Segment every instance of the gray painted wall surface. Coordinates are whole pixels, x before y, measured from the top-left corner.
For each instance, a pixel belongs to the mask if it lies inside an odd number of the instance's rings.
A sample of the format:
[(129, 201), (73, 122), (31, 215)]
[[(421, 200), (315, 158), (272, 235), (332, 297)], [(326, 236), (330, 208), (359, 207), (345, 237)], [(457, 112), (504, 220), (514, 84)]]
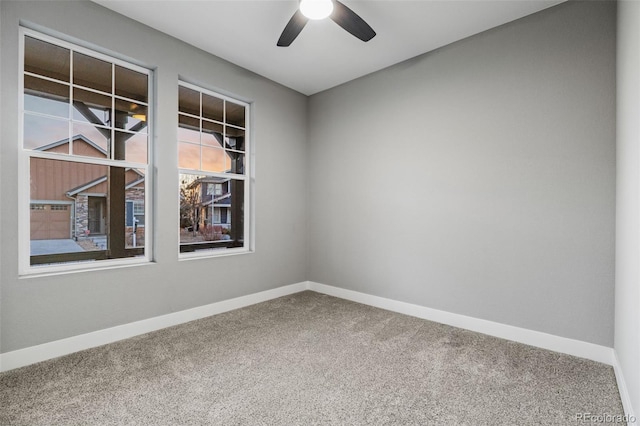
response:
[(613, 345), (614, 293), (615, 121), (615, 2), (570, 2), (554, 7), (311, 97), (309, 108), (309, 280), (438, 309), (607, 346)]
[(640, 414), (640, 314), (638, 309), (640, 302), (640, 133), (640, 3), (633, 1), (623, 1), (618, 3), (618, 11), (617, 114), (618, 118), (617, 133), (617, 181), (616, 256), (615, 329), (614, 346), (627, 386), (631, 402), (636, 415)]
[[(15, 179), (17, 175), (18, 130), (16, 125), (2, 126), (0, 156), (2, 174), (0, 192), (3, 241), (1, 247), (1, 351), (6, 352), (67, 337), (303, 281), (306, 277), (307, 250), (306, 229), (306, 119), (307, 97), (89, 2), (12, 2), (2, 1), (0, 5), (2, 24), (1, 110), (3, 123), (18, 123), (18, 25), (20, 20), (42, 26), (136, 60), (156, 70), (156, 126), (155, 130), (156, 164), (156, 263), (143, 266), (33, 278), (18, 278), (17, 259), (18, 224)], [(176, 136), (177, 84), (179, 75), (194, 83), (224, 92), (254, 103), (253, 116), (255, 150), (259, 159), (256, 165), (256, 252), (252, 254), (178, 262), (178, 193)]]
[[(309, 279), (358, 291), (608, 346), (613, 344), (615, 144), (615, 4), (594, 2), (567, 3), (457, 43), (312, 97), (301, 95), (91, 3), (1, 2), (1, 101), (2, 123), (17, 123), (18, 21), (32, 22), (132, 58), (156, 69), (156, 192), (156, 263), (145, 266), (22, 279), (17, 274), (17, 196), (14, 185), (18, 150), (16, 125), (0, 127), (0, 232), (4, 240), (0, 248), (0, 349), (1, 353)], [(177, 233), (176, 85), (179, 75), (212, 89), (219, 89), (255, 103), (257, 253), (247, 255), (178, 262)]]

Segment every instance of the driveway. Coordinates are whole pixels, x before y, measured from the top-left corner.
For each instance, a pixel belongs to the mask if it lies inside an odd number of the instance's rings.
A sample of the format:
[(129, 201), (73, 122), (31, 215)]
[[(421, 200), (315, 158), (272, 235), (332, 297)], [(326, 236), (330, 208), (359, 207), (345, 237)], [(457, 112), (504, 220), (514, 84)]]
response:
[(31, 255), (40, 255), (64, 253), (84, 252), (85, 250), (72, 239), (55, 239), (51, 240), (32, 240), (30, 243), (30, 247)]

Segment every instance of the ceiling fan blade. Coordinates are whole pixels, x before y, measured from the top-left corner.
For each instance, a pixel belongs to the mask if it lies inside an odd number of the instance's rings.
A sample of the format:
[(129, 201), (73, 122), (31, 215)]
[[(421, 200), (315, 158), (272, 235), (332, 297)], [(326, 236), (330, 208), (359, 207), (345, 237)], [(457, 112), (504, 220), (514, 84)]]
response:
[(331, 15), (331, 19), (348, 32), (361, 40), (366, 42), (373, 38), (376, 34), (376, 33), (362, 18), (338, 0), (334, 0), (334, 9)]
[(286, 47), (290, 45), (296, 38), (308, 22), (308, 18), (303, 15), (298, 8), (290, 20), (285, 27), (277, 43), (277, 46)]

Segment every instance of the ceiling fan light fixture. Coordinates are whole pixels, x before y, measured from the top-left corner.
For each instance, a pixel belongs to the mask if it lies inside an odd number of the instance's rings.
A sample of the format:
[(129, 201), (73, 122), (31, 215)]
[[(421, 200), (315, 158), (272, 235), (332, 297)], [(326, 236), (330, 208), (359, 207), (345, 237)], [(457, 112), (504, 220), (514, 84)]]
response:
[(334, 6), (332, 0), (301, 0), (300, 5), (300, 10), (303, 15), (310, 19), (317, 20), (324, 19), (330, 16), (333, 11)]

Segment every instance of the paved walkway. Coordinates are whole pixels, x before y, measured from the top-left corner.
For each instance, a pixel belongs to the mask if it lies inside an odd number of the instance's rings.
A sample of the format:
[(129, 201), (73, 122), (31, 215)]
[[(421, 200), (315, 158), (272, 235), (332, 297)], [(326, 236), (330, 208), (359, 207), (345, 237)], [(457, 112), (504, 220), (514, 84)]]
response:
[(82, 252), (85, 250), (72, 239), (55, 239), (53, 240), (32, 240), (30, 247), (31, 255), (41, 255), (50, 254), (67, 253)]

